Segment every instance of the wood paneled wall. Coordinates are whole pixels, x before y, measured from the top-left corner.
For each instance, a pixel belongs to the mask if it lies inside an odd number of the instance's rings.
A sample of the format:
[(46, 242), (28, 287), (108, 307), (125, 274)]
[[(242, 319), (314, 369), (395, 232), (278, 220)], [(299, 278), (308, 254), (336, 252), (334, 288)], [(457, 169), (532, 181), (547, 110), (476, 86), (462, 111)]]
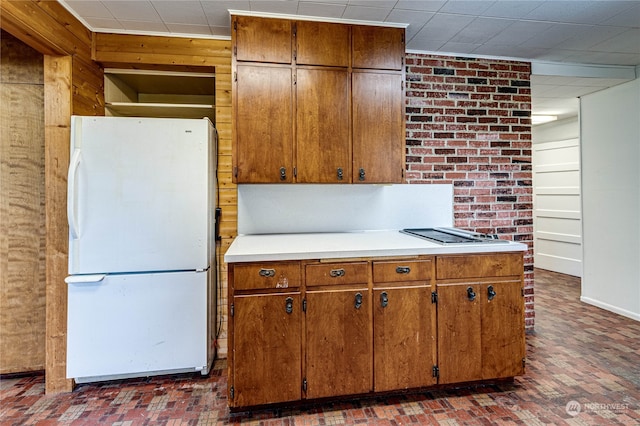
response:
[(44, 167), (44, 102), (43, 55), (4, 31), (0, 36), (0, 272), (0, 374), (42, 370), (45, 366), (45, 190)]
[(94, 33), (93, 59), (105, 67), (122, 68), (162, 68), (166, 69), (190, 67), (195, 71), (200, 67), (213, 67), (215, 71), (215, 90), (216, 114), (215, 125), (219, 133), (218, 150), (218, 168), (219, 204), (222, 209), (222, 214), (220, 230), (222, 241), (218, 248), (218, 279), (221, 285), (218, 294), (218, 319), (221, 323), (221, 333), (218, 340), (218, 357), (227, 357), (227, 270), (223, 260), (223, 256), (237, 233), (237, 187), (232, 183), (231, 156), (231, 42), (227, 40), (218, 40), (152, 36), (144, 36)]
[(72, 391), (73, 382), (66, 379), (66, 285), (63, 279), (67, 276), (68, 232), (66, 213), (66, 172), (68, 167), (71, 114), (104, 115), (103, 73), (102, 68), (91, 60), (92, 33), (59, 3), (51, 1), (34, 1), (0, 0), (0, 27), (44, 55), (44, 138), (45, 220), (46, 338), (45, 351), (46, 393)]

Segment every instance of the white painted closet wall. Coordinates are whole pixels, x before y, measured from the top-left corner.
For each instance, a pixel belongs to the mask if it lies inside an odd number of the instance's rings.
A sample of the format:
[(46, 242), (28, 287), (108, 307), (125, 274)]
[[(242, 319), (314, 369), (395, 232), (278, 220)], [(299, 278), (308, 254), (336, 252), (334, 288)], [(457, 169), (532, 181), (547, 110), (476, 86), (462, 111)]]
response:
[(580, 188), (580, 145), (578, 116), (560, 121), (533, 127), (533, 148), (534, 226), (534, 266), (540, 268), (576, 276), (582, 276), (582, 234)]

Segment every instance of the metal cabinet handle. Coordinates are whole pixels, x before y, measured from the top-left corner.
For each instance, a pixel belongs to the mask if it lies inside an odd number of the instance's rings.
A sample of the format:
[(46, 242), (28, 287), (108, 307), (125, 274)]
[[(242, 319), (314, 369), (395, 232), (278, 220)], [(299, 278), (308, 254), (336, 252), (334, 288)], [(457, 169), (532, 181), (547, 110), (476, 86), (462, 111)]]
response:
[(497, 294), (494, 289), (493, 286), (489, 285), (487, 289), (488, 296), (488, 300), (492, 300), (496, 295)]
[(467, 296), (469, 300), (470, 301), (474, 301), (476, 296), (476, 294), (473, 289), (472, 287), (468, 287), (467, 290)]
[(285, 179), (286, 181), (286, 169), (285, 167), (281, 167), (280, 170), (280, 180), (284, 181)]
[(336, 277), (341, 277), (345, 276), (345, 270), (343, 269), (335, 269), (330, 271), (330, 276), (335, 278)]
[(287, 297), (285, 304), (285, 310), (287, 314), (292, 314), (293, 310), (293, 298), (291, 297)]
[(362, 294), (358, 292), (355, 296), (355, 305), (354, 303), (355, 309), (360, 309), (362, 305), (363, 301), (363, 296)]
[(384, 308), (388, 306), (388, 296), (387, 292), (382, 292), (380, 295), (380, 299), (381, 307)]
[(259, 274), (262, 277), (274, 277), (275, 275), (275, 270), (273, 269), (260, 269)]
[(343, 169), (341, 168), (337, 168), (337, 180), (343, 180)]
[(396, 269), (396, 273), (401, 274), (409, 274), (411, 270), (410, 267), (408, 267), (398, 266)]
[(364, 168), (360, 168), (359, 171), (359, 179), (360, 181), (364, 181), (365, 179), (365, 170)]

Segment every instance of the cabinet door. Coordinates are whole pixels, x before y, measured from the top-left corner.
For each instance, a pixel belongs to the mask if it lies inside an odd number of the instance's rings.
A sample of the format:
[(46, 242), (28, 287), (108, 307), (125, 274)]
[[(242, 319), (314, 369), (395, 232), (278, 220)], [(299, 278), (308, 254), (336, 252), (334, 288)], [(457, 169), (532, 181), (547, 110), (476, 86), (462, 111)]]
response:
[(237, 68), (236, 99), (236, 142), (237, 150), (235, 154), (237, 183), (265, 183), (292, 182), (293, 178), (292, 84), (291, 69), (287, 67), (254, 66), (239, 64)]
[(436, 365), (435, 314), (435, 306), (431, 301), (431, 286), (421, 286), (419, 287), (393, 287), (374, 290), (374, 391), (381, 391), (414, 388), (436, 384), (436, 379), (432, 373), (432, 367)]
[(350, 26), (345, 24), (332, 23), (309, 21), (298, 21), (296, 35), (297, 45), (296, 58), (297, 64), (348, 67), (350, 56)]
[(438, 362), (440, 375), (439, 384), (473, 381), (482, 379), (482, 368), (481, 357), (482, 353), (481, 332), (481, 297), (479, 284), (458, 283), (454, 284), (437, 284), (438, 301), (437, 306), (438, 328)]
[(270, 62), (279, 63), (291, 63), (292, 55), (292, 40), (291, 21), (282, 19), (278, 19), (243, 16), (234, 16), (234, 27), (236, 58), (239, 61)]
[(304, 183), (327, 183), (340, 182), (351, 183), (351, 154), (349, 136), (349, 86), (347, 70), (325, 69), (297, 69), (297, 181)]
[(395, 74), (368, 72), (353, 72), (352, 77), (353, 143), (353, 183), (401, 183), (403, 175), (405, 130), (403, 96), (403, 79), (401, 74)]
[(353, 25), (352, 30), (353, 45), (352, 60), (352, 66), (355, 68), (401, 70), (403, 65), (403, 60), (405, 52), (404, 41), (404, 28), (373, 27), (371, 26)]
[(511, 377), (524, 374), (523, 360), (525, 356), (524, 311), (524, 298), (522, 294), (522, 283), (519, 279), (511, 281), (497, 281), (482, 285), (482, 361), (483, 379)]
[(234, 296), (233, 337), (233, 382), (235, 397), (232, 402), (233, 406), (247, 406), (297, 400), (301, 399), (301, 315), (300, 292), (242, 296)]
[(307, 399), (315, 398), (364, 393), (371, 391), (372, 364), (372, 355), (370, 313), (370, 297), (367, 287), (357, 289), (330, 291), (307, 291), (306, 332), (306, 359)]

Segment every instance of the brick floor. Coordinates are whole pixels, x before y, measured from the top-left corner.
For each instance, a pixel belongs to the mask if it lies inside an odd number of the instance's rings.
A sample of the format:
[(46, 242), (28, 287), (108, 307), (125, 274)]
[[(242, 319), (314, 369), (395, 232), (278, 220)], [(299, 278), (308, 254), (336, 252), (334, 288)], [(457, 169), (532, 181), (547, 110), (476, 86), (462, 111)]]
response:
[(5, 377), (0, 380), (0, 425), (88, 425), (101, 424), (119, 426), (154, 425), (213, 425), (236, 424), (264, 426), (339, 425), (427, 425), (640, 425), (640, 323), (579, 302), (580, 279), (542, 270), (535, 270), (536, 332), (527, 335), (527, 373), (512, 383), (414, 392), (395, 396), (344, 400), (307, 406), (232, 413), (227, 409), (225, 361), (218, 361), (209, 377), (202, 378), (197, 375), (176, 375), (79, 385), (72, 393), (49, 396), (44, 395), (44, 376), (40, 375), (11, 378)]

